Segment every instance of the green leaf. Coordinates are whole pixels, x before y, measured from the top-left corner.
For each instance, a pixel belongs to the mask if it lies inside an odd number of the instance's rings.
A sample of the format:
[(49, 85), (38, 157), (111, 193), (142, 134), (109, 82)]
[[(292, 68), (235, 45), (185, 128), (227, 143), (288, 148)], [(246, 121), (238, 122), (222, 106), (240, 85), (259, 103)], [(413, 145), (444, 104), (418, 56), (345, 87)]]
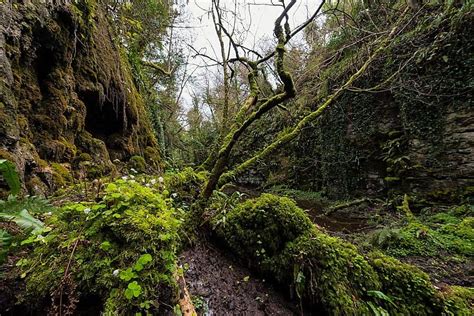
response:
[(0, 159), (0, 172), (7, 183), (11, 191), (12, 196), (13, 195), (17, 195), (19, 194), (21, 189), (21, 185), (20, 181), (15, 165), (11, 162), (7, 160), (3, 159)]
[(109, 250), (111, 247), (111, 246), (110, 242), (106, 241), (102, 242), (100, 245), (100, 249), (101, 249), (105, 251)]
[(44, 228), (44, 224), (40, 221), (32, 216), (31, 215), (26, 209), (24, 209), (17, 214), (0, 213), (0, 218), (2, 218), (6, 220), (15, 222), (17, 225), (24, 229), (28, 230), (32, 230), (33, 234), (43, 229)]
[(10, 244), (11, 246), (12, 237), (8, 232), (2, 229), (0, 229), (0, 263), (2, 263), (6, 258), (9, 250)]
[(131, 268), (127, 268), (129, 269), (120, 272), (120, 279), (124, 280), (125, 281), (129, 281), (134, 278), (137, 277), (136, 273), (133, 272)]
[(142, 291), (142, 290), (141, 286), (136, 282), (138, 281), (134, 281), (130, 283), (129, 283), (126, 290), (125, 289), (125, 294), (126, 298), (130, 300), (133, 297), (139, 297)]
[(149, 254), (143, 254), (138, 260), (134, 266), (134, 270), (139, 271), (143, 270), (144, 266), (150, 262), (152, 261), (152, 256)]
[(146, 265), (148, 263), (152, 261), (152, 256), (149, 254), (143, 254), (138, 260), (138, 262), (142, 264), (142, 265)]

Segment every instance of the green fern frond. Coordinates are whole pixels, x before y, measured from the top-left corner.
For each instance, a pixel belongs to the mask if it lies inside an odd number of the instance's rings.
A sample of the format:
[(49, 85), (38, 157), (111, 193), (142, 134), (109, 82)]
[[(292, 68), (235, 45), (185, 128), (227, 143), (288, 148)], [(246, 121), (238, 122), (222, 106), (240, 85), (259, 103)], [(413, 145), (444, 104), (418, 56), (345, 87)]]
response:
[(0, 229), (0, 263), (4, 262), (8, 253), (8, 251), (12, 242), (12, 237), (6, 230)]
[(39, 231), (44, 228), (44, 224), (39, 220), (35, 218), (25, 209), (24, 209), (18, 213), (0, 213), (0, 218), (5, 220), (15, 222), (17, 225), (25, 230), (30, 231), (34, 234), (34, 233)]
[(47, 199), (41, 197), (33, 196), (29, 196), (19, 200), (16, 196), (10, 195), (6, 201), (0, 200), (0, 213), (15, 214), (20, 212), (25, 209), (29, 211), (32, 214), (43, 214), (49, 212), (55, 212), (55, 207), (51, 205)]

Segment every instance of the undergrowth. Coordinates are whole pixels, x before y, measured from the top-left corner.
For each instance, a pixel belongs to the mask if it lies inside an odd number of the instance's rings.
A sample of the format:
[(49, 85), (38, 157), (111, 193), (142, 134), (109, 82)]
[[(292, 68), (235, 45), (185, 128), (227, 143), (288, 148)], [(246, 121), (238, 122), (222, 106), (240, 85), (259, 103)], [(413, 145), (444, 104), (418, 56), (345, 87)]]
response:
[(128, 314), (139, 312), (156, 314), (162, 312), (166, 305), (172, 303), (175, 295), (175, 284), (176, 254), (180, 244), (180, 231), (182, 220), (182, 211), (171, 206), (172, 202), (167, 193), (152, 186), (148, 187), (133, 180), (121, 179), (107, 185), (101, 198), (96, 202), (85, 202), (70, 204), (63, 207), (45, 223), (52, 229), (39, 238), (32, 240), (33, 249), (31, 253), (17, 263), (19, 275), (25, 279), (26, 291), (19, 294), (19, 302), (34, 308), (48, 306), (51, 313), (74, 313), (81, 303), (95, 298), (99, 303), (98, 309), (107, 315)]
[(374, 246), (383, 250), (387, 253), (396, 257), (415, 256), (438, 256), (446, 253), (468, 257), (474, 257), (474, 228), (473, 205), (464, 205), (466, 206), (454, 207), (447, 211), (434, 214), (423, 214), (410, 220), (406, 219), (374, 232), (370, 238), (370, 243)]

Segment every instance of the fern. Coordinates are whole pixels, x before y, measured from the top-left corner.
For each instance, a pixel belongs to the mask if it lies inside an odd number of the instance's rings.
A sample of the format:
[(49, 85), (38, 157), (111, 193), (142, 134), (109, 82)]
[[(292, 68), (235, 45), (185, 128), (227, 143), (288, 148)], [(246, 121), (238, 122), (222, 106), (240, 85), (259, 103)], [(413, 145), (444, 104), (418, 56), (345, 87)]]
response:
[(0, 173), (3, 177), (4, 179), (7, 183), (10, 189), (12, 195), (17, 195), (19, 194), (21, 189), (21, 185), (19, 177), (14, 164), (13, 163), (9, 161), (4, 159), (0, 159)]
[(0, 213), (0, 218), (9, 221), (15, 222), (18, 226), (22, 228), (26, 231), (30, 231), (34, 234), (44, 228), (44, 224), (39, 220), (35, 218), (25, 209), (17, 213)]
[(4, 262), (8, 253), (9, 248), (12, 242), (12, 236), (6, 231), (2, 229), (0, 229), (0, 263)]
[(32, 216), (32, 214), (40, 214), (48, 212), (54, 212), (54, 208), (46, 199), (39, 197), (27, 197), (23, 199), (19, 199), (15, 196), (10, 195), (6, 201), (0, 200), (0, 220), (12, 221), (25, 230), (35, 233), (44, 228), (44, 224), (40, 221)]
[(49, 212), (54, 212), (55, 208), (45, 198), (39, 197), (34, 196), (30, 197), (29, 196), (19, 200), (16, 196), (10, 195), (6, 201), (0, 200), (0, 213), (15, 214), (20, 212), (25, 209), (29, 211), (32, 214), (41, 214)]

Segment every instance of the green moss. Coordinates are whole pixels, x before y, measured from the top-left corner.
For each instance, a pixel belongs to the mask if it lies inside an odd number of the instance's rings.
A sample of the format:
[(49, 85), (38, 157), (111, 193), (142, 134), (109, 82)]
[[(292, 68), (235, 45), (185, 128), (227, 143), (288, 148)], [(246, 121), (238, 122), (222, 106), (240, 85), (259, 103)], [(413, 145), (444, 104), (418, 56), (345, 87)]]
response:
[(51, 166), (53, 173), (53, 179), (55, 184), (59, 187), (66, 185), (67, 183), (71, 183), (73, 180), (73, 178), (69, 169), (67, 168), (62, 164), (56, 163), (52, 163)]
[(185, 168), (179, 172), (169, 172), (164, 175), (164, 183), (166, 187), (171, 193), (175, 193), (177, 196), (176, 198), (179, 200), (191, 203), (200, 195), (200, 191), (204, 184), (207, 180), (206, 172), (196, 172), (191, 168), (187, 167), (189, 168)]
[(212, 223), (216, 228), (218, 234), (226, 240), (231, 248), (241, 256), (259, 264), (266, 264), (268, 259), (280, 252), (285, 248), (286, 244), (311, 229), (312, 223), (303, 211), (290, 199), (269, 194), (262, 194), (260, 198), (246, 201), (240, 204), (231, 212), (227, 214), (224, 211), (213, 218)]
[(367, 258), (361, 255), (354, 246), (344, 241), (321, 232), (312, 224), (305, 212), (296, 206), (291, 200), (264, 193), (261, 197), (245, 201), (232, 208), (220, 212), (211, 219), (215, 232), (226, 244), (230, 249), (263, 274), (292, 289), (299, 298), (315, 310), (337, 315), (363, 315), (378, 312), (388, 312), (395, 315), (415, 314), (423, 315), (438, 314), (442, 309), (442, 300), (429, 281), (428, 276), (413, 266), (401, 263), (397, 260), (374, 252)]
[(25, 184), (29, 194), (35, 196), (45, 196), (46, 194), (49, 190), (48, 186), (38, 177), (37, 176), (33, 176), (28, 179)]
[(16, 161), (17, 160), (13, 158), (15, 157), (8, 151), (1, 148), (0, 149), (0, 159), (4, 159), (14, 162), (12, 161)]
[(145, 159), (141, 156), (133, 156), (129, 159), (128, 166), (129, 168), (133, 168), (134, 169), (139, 173), (144, 173), (146, 170), (147, 165), (146, 164)]
[(331, 237), (314, 229), (290, 242), (281, 254), (273, 258), (270, 266), (271, 270), (282, 284), (294, 284), (298, 296), (308, 303), (318, 307), (334, 315), (360, 315), (369, 313), (367, 302), (371, 300), (367, 295), (368, 291), (380, 290), (380, 285), (378, 276), (364, 258), (357, 251), (355, 247), (337, 238)]
[(76, 157), (77, 161), (81, 162), (84, 161), (92, 161), (92, 156), (91, 158), (90, 154), (86, 153), (81, 153)]
[(444, 296), (445, 306), (445, 310), (444, 310), (447, 315), (451, 315), (468, 316), (472, 315), (474, 302), (474, 289), (457, 286), (453, 286), (445, 289), (442, 294)]
[(409, 223), (405, 223), (396, 228), (384, 228), (374, 233), (371, 238), (372, 244), (382, 249), (387, 253), (396, 257), (415, 256), (424, 256), (435, 257), (447, 253), (463, 256), (474, 256), (474, 217), (466, 215), (470, 212), (468, 206), (454, 208), (448, 212), (440, 213), (426, 217), (413, 218)]
[(382, 285), (381, 291), (390, 296), (396, 302), (396, 306), (388, 306), (389, 310), (393, 310), (395, 315), (432, 315), (440, 314), (442, 307), (442, 302), (441, 298), (433, 287), (427, 274), (415, 267), (401, 262), (391, 257), (386, 256), (379, 252), (373, 252), (368, 255), (368, 260), (379, 276), (380, 281)]
[(146, 163), (154, 169), (158, 171), (162, 170), (162, 161), (161, 156), (159, 151), (156, 147), (148, 146), (145, 149), (144, 156)]
[[(26, 284), (25, 292), (18, 293), (21, 302), (26, 302), (31, 308), (45, 310), (49, 306), (42, 306), (46, 302), (53, 309), (59, 306), (59, 293), (57, 289), (61, 286), (65, 295), (62, 303), (74, 309), (76, 299), (83, 304), (90, 304), (85, 295), (94, 294), (105, 304), (100, 308), (103, 313), (112, 315), (130, 315), (138, 312), (156, 314), (161, 314), (161, 304), (173, 304), (175, 285), (174, 276), (177, 250), (179, 246), (180, 213), (171, 206), (168, 200), (156, 190), (142, 186), (136, 182), (119, 180), (107, 185), (104, 196), (96, 203), (73, 203), (64, 207), (46, 223), (53, 230), (43, 232), (43, 238), (35, 242), (33, 251), (18, 263), (18, 275), (23, 274)], [(131, 283), (134, 288), (141, 287), (136, 296), (129, 296)]]

